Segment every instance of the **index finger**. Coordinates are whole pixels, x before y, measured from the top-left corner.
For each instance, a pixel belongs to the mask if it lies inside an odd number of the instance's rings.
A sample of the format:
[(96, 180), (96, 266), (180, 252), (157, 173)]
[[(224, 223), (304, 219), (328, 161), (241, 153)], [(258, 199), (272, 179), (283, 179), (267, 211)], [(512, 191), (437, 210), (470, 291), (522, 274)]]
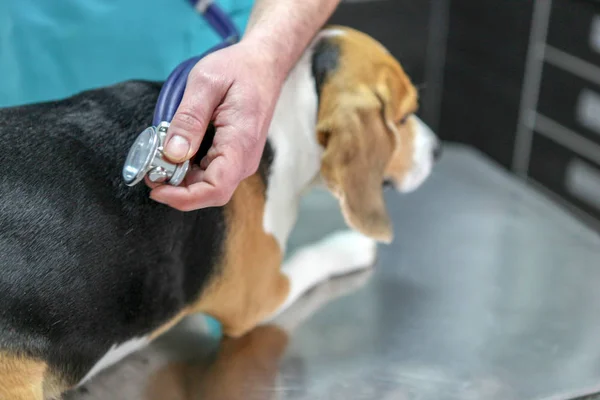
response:
[(214, 111), (223, 100), (230, 86), (222, 77), (212, 75), (199, 68), (203, 65), (201, 60), (190, 73), (181, 102), (170, 124), (165, 141), (165, 147), (164, 151), (167, 158), (174, 162), (180, 162), (190, 159), (198, 150)]

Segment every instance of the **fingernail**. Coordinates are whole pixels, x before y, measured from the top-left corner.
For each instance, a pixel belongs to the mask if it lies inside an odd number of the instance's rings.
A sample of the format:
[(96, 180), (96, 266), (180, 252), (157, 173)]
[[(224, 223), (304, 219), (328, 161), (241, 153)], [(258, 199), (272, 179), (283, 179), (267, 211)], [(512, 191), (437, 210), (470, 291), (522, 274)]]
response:
[(190, 147), (189, 141), (185, 138), (181, 136), (176, 135), (171, 138), (167, 144), (165, 148), (165, 154), (170, 158), (177, 161), (184, 159), (189, 151)]

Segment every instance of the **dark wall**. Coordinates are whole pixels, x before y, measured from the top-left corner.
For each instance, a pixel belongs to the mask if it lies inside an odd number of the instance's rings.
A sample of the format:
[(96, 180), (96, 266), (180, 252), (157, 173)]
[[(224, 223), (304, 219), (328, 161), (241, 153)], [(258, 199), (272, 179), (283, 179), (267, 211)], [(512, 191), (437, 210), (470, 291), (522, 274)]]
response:
[(479, 0), (452, 0), (450, 9), (442, 104), (438, 129), (440, 134), (446, 140), (467, 143), (479, 148), (506, 167), (510, 166), (512, 158), (531, 22), (533, 1)]
[(447, 43), (438, 133), (446, 140), (461, 142), (475, 146), (536, 189), (548, 195), (593, 227), (600, 227), (600, 2), (588, 0), (539, 0), (533, 1), (499, 0), (449, 0)]

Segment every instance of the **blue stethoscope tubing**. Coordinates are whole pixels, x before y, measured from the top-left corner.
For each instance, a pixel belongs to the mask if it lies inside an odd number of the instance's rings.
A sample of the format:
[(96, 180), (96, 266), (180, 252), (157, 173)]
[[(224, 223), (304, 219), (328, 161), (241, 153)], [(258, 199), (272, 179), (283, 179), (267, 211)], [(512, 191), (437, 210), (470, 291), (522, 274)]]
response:
[(171, 122), (183, 97), (189, 73), (198, 61), (207, 55), (236, 43), (239, 39), (239, 34), (233, 22), (221, 8), (214, 4), (212, 0), (189, 0), (191, 4), (207, 21), (223, 40), (223, 41), (199, 56), (195, 56), (188, 59), (179, 64), (171, 73), (165, 81), (157, 100), (153, 118), (153, 125), (157, 126), (162, 122)]

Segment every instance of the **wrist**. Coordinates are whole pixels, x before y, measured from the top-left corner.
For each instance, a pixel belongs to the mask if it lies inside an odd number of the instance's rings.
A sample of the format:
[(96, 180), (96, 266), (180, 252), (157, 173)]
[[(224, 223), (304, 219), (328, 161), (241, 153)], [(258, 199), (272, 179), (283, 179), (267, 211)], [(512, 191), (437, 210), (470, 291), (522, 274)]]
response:
[(252, 52), (259, 52), (266, 61), (275, 75), (283, 82), (319, 29), (333, 12), (340, 0), (257, 0), (241, 42), (248, 43)]
[(271, 34), (269, 35), (258, 32), (252, 32), (242, 38), (241, 42), (255, 54), (278, 81), (283, 82), (292, 68), (296, 60), (289, 44), (287, 46)]

